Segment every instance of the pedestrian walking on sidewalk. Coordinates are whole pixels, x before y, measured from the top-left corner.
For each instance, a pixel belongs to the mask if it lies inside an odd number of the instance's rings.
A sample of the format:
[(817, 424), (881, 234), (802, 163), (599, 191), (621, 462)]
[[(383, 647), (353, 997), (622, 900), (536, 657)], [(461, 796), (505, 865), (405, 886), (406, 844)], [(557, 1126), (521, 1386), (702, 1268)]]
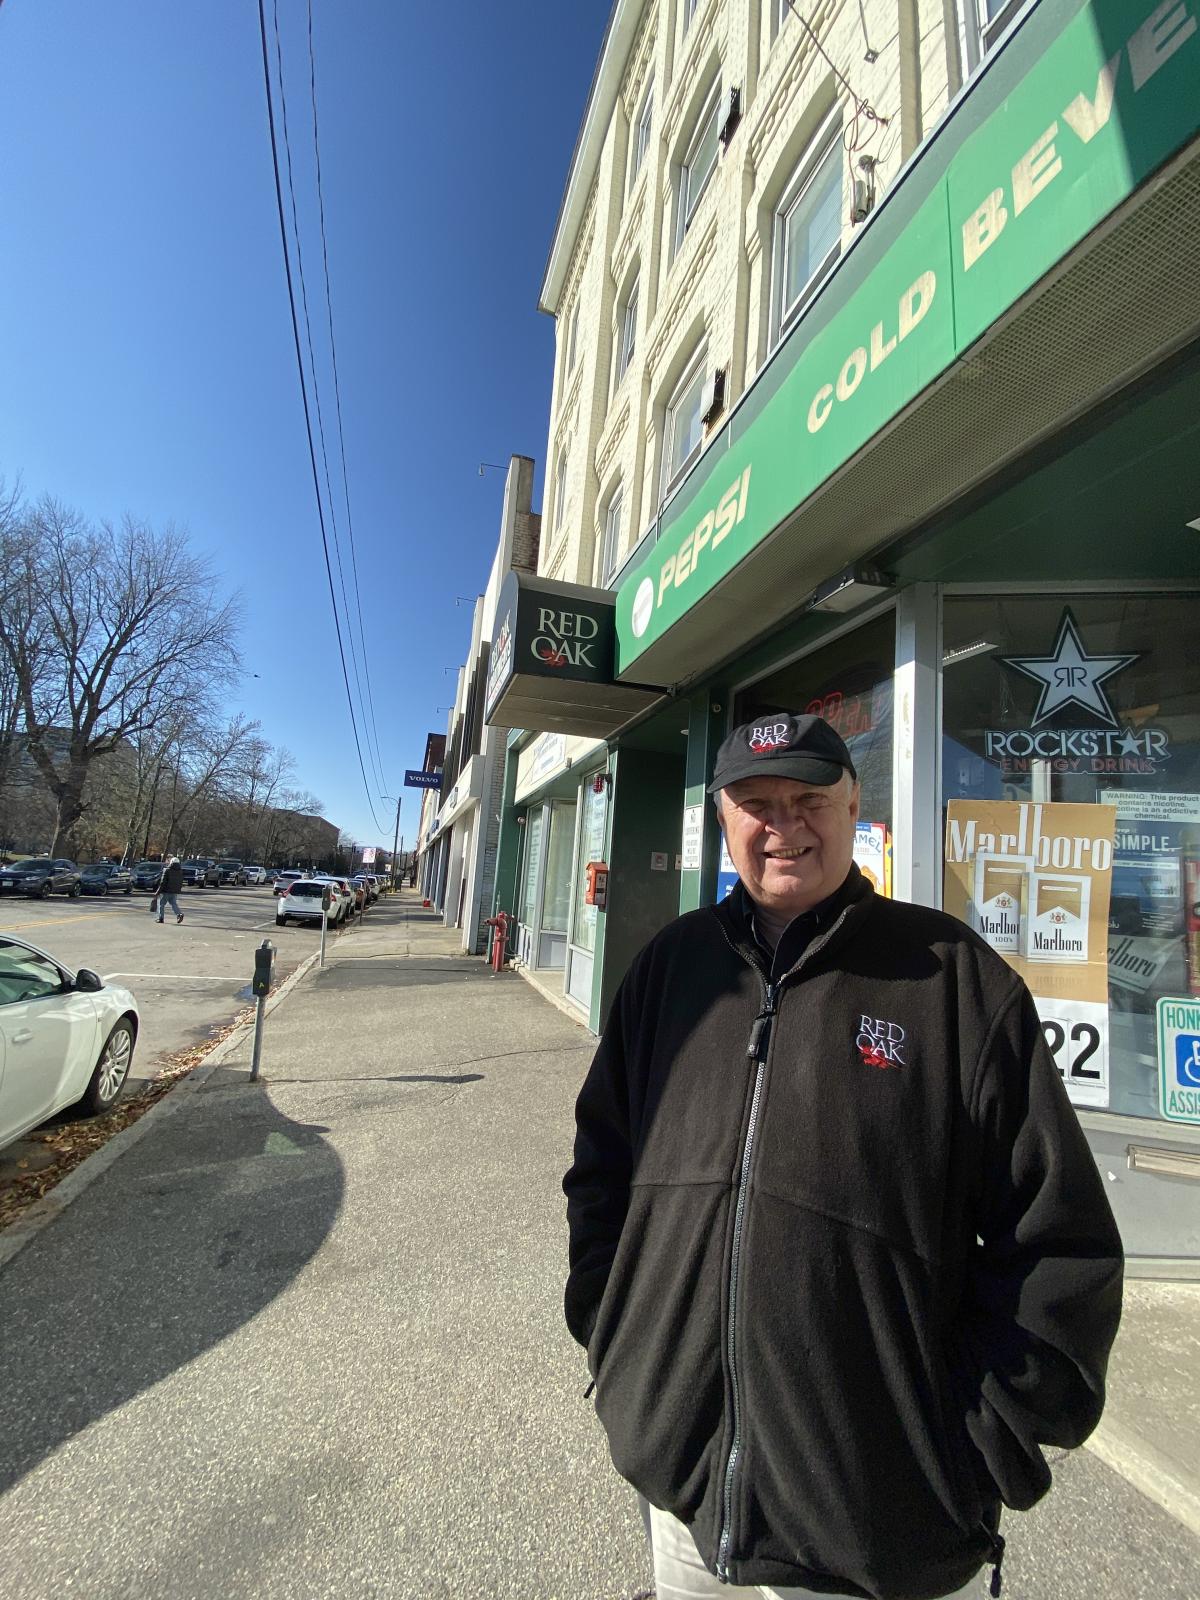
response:
[(170, 856), (165, 865), (151, 905), (152, 912), (157, 905), (157, 921), (161, 924), (164, 920), (165, 911), (168, 903), (175, 914), (178, 925), (184, 920), (184, 914), (180, 908), (177, 897), (183, 887), (183, 869), (178, 857)]
[(983, 940), (948, 914), (880, 897), (852, 863), (860, 786), (847, 745), (822, 718), (781, 713), (735, 729), (720, 748), (710, 788), (739, 881), (726, 901), (680, 916), (637, 955), (617, 995), (578, 1102), (574, 1162), (564, 1181), (571, 1241), (566, 1321), (587, 1355), (614, 1466), (638, 1490), (653, 1549), (658, 1600), (846, 1595), (898, 1600), (977, 1594), (985, 1563), (999, 1593), (1001, 1504), (1025, 1510), (1050, 1487), (1045, 1446), (1079, 1446), (1101, 1417), (1107, 1356), (1119, 1321), (1122, 1265), (1120, 1240), (1090, 1152), (1056, 1070), (1026, 984)]

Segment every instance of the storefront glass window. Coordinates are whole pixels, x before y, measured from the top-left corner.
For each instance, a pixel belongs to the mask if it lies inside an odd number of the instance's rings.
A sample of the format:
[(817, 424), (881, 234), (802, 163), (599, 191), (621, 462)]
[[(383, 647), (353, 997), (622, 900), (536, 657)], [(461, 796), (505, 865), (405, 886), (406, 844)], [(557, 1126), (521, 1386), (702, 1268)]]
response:
[(573, 803), (554, 802), (550, 807), (550, 825), (541, 926), (543, 933), (566, 934), (570, 902), (572, 849), (574, 840), (575, 807)]
[(893, 680), (895, 668), (895, 615), (890, 611), (767, 676), (739, 694), (734, 703), (735, 722), (740, 724), (779, 710), (821, 715), (840, 733), (852, 754), (861, 784), (860, 820), (856, 859), (880, 892), (891, 893), (891, 862), (893, 711)]
[(1029, 982), (1070, 1096), (1077, 1105), (1159, 1119), (1200, 1122), (1200, 1082), (1188, 1085), (1172, 1053), (1161, 1071), (1157, 1001), (1200, 998), (1200, 654), (1195, 647), (1196, 596), (1112, 593), (1069, 598), (995, 596), (944, 601), (942, 787), (947, 829), (944, 904), (974, 923)]
[(539, 806), (527, 812), (524, 834), (524, 854), (519, 921), (527, 926), (532, 926), (535, 918), (537, 881), (540, 862), (540, 852), (543, 817), (543, 809)]
[(582, 814), (575, 877), (575, 901), (571, 943), (579, 949), (594, 954), (598, 911), (596, 905), (585, 905), (587, 862), (603, 860), (607, 802), (607, 790), (603, 785), (597, 791), (590, 776), (582, 785), (581, 798)]

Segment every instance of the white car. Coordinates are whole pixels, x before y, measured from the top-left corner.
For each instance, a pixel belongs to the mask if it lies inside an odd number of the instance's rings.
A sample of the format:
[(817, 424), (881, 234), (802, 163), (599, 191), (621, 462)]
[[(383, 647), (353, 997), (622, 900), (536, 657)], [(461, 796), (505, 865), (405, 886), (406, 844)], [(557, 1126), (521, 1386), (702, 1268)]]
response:
[(301, 869), (286, 869), (277, 873), (273, 886), (273, 891), (276, 896), (282, 895), (292, 884), (308, 877), (308, 873)]
[(267, 881), (266, 869), (260, 865), (244, 865), (244, 870), (247, 884), (260, 885)]
[(328, 926), (337, 927), (347, 917), (350, 902), (338, 885), (329, 879), (303, 878), (286, 883), (279, 895), (276, 906), (276, 925), (283, 926), (290, 920), (320, 922), (322, 914), (322, 901), (325, 890), (330, 890), (331, 902), (328, 913)]
[(139, 1014), (133, 995), (124, 987), (104, 984), (95, 973), (83, 968), (73, 973), (44, 951), (8, 934), (0, 935), (0, 1146), (10, 1143), (63, 1108), (77, 1104), (82, 1113), (96, 1115), (114, 1106), (127, 1081), (139, 1028)]

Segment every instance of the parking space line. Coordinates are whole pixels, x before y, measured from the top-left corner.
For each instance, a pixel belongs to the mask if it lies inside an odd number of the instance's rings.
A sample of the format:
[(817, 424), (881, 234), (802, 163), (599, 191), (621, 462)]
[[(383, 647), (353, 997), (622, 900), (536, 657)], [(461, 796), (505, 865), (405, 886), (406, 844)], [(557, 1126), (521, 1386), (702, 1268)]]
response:
[(155, 973), (114, 972), (103, 975), (102, 982), (120, 978), (149, 979), (170, 979), (180, 981), (211, 981), (244, 985), (246, 981), (244, 976), (231, 978), (219, 975), (182, 974), (165, 972)]

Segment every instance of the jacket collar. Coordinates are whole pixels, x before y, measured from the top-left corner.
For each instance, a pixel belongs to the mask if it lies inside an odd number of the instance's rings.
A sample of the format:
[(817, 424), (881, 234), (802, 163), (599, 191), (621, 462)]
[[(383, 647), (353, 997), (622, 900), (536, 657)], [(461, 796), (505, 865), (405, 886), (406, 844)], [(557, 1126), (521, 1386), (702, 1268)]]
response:
[(752, 920), (754, 903), (739, 880), (725, 900), (712, 907), (730, 941), (750, 964), (778, 978), (791, 971), (812, 943), (833, 928), (844, 912), (850, 911), (839, 933), (839, 939), (861, 920), (873, 902), (875, 892), (853, 862), (846, 878), (835, 893), (807, 912), (793, 919), (784, 932), (772, 961), (755, 939)]

